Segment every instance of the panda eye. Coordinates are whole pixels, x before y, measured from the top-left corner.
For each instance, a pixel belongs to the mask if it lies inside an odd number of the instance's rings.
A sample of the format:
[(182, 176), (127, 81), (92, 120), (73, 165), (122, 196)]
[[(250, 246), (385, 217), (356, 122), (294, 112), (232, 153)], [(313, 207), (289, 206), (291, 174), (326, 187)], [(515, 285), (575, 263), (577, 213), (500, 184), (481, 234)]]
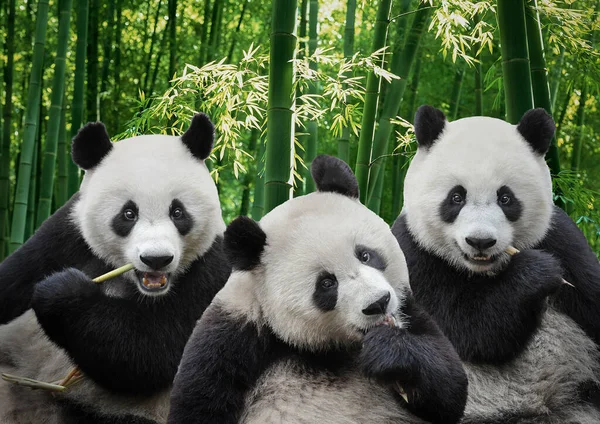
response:
[(463, 197), (461, 194), (457, 193), (453, 193), (451, 198), (453, 203), (458, 204), (462, 204), (464, 201)]
[(324, 277), (320, 282), (320, 286), (324, 289), (332, 289), (336, 287), (337, 285), (337, 280), (333, 279), (335, 278), (328, 277)]
[(184, 214), (182, 208), (178, 207), (176, 208), (174, 208), (171, 213), (172, 218), (176, 219), (180, 219), (182, 218)]
[(123, 215), (126, 220), (133, 221), (137, 218), (137, 215), (135, 211), (131, 209), (126, 209), (123, 213)]
[(365, 251), (360, 254), (360, 261), (363, 263), (368, 263), (371, 258), (371, 256), (369, 252)]
[(511, 204), (512, 200), (511, 196), (507, 194), (503, 194), (500, 198), (499, 200), (502, 205), (506, 206)]

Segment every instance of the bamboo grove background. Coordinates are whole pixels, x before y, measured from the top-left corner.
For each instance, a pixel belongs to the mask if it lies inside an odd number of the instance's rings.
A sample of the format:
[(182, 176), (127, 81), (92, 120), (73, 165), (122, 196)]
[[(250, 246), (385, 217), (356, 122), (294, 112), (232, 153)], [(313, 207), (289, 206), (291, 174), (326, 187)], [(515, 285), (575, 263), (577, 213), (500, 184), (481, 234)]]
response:
[(516, 123), (528, 108), (543, 107), (553, 115), (559, 129), (547, 159), (553, 174), (556, 203), (568, 211), (600, 254), (600, 119), (598, 104), (600, 83), (599, 18), (600, 0), (501, 0), (495, 1), (427, 0), (0, 0), (0, 253), (0, 259), (20, 246), (51, 213), (66, 202), (77, 190), (81, 176), (69, 158), (70, 138), (87, 121), (102, 120), (115, 140), (142, 133), (178, 134), (185, 130), (194, 111), (206, 111), (216, 123), (218, 140), (209, 164), (219, 190), (226, 222), (239, 214), (258, 218), (290, 197), (315, 190), (306, 168), (319, 152), (336, 155), (351, 164), (359, 181), (362, 202), (391, 223), (401, 210), (403, 175), (416, 148), (411, 124), (416, 107), (424, 102), (443, 109), (450, 120), (473, 115), (493, 116)]

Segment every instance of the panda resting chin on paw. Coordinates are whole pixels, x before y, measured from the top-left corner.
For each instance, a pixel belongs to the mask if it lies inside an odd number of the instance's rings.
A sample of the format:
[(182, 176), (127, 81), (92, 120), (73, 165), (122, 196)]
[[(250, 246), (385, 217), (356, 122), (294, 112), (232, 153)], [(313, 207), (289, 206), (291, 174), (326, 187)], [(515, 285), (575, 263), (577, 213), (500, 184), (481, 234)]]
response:
[[(393, 226), (393, 231), (405, 255), (416, 300), (431, 314), (463, 360), (469, 379), (469, 397), (463, 423), (600, 423), (600, 365), (597, 345), (600, 341), (600, 264), (576, 225), (562, 210), (553, 205), (551, 176), (544, 158), (556, 129), (552, 118), (542, 109), (529, 110), (516, 127), (493, 117), (474, 117), (448, 122), (442, 112), (429, 106), (421, 106), (415, 117), (415, 132), (419, 147), (406, 173), (403, 211)], [(506, 252), (512, 246), (521, 252), (511, 256)], [(562, 283), (562, 277), (573, 284), (574, 288)]]
[[(187, 345), (173, 386), (169, 424), (204, 423), (232, 424), (305, 423), (457, 423), (462, 416), (467, 396), (467, 379), (457, 354), (432, 320), (414, 301), (408, 285), (408, 273), (402, 253), (387, 224), (358, 202), (358, 183), (345, 162), (328, 156), (314, 158), (311, 171), (319, 192), (291, 199), (268, 213), (259, 223), (244, 217), (234, 220), (225, 231), (224, 245), (233, 266), (231, 277), (200, 319)], [(407, 401), (399, 393), (398, 386), (404, 390)]]
[[(204, 161), (212, 149), (215, 128), (206, 115), (198, 114), (193, 119), (189, 128), (181, 137), (157, 135), (137, 136), (112, 144), (102, 123), (91, 123), (82, 128), (72, 141), (73, 160), (86, 171), (80, 191), (65, 205), (50, 217), (24, 245), (0, 264), (0, 336), (0, 371), (47, 382), (61, 381), (75, 365), (85, 378), (62, 392), (53, 394), (0, 381), (0, 422), (4, 424), (121, 423), (147, 424), (166, 422), (170, 388), (186, 342), (201, 314), (231, 274), (222, 250), (223, 223), (217, 191)], [(100, 284), (94, 283), (91, 279), (128, 263), (133, 264), (135, 269)]]

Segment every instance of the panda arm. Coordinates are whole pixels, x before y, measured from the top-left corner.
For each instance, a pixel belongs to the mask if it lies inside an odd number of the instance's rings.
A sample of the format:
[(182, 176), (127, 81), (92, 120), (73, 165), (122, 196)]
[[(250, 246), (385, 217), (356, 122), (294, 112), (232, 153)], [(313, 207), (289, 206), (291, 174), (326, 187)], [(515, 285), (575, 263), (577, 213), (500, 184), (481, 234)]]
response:
[(169, 387), (173, 380), (189, 332), (180, 316), (182, 310), (158, 304), (154, 308), (152, 302), (134, 302), (126, 299), (109, 297), (102, 292), (100, 286), (79, 270), (71, 268), (52, 275), (36, 285), (31, 304), (41, 326), (51, 340), (66, 351), (80, 369), (94, 381), (109, 390), (126, 393), (152, 393)]
[(172, 390), (168, 424), (206, 423), (227, 424), (238, 423), (244, 408), (245, 401), (260, 376), (277, 355), (273, 335), (266, 329), (259, 330), (255, 324), (242, 318), (238, 319), (223, 310), (221, 306), (215, 302), (207, 309), (199, 322), (186, 346)]
[(414, 414), (433, 423), (458, 423), (463, 415), (467, 399), (468, 380), (459, 357), (449, 340), (444, 336), (431, 317), (416, 304), (411, 294), (407, 294), (400, 313), (405, 323), (403, 327), (378, 326), (366, 333), (360, 357), (362, 366), (368, 376), (396, 389), (398, 384), (407, 394), (408, 404), (399, 399)]
[(562, 286), (553, 299), (556, 306), (575, 320), (597, 344), (600, 344), (600, 263), (596, 255), (590, 247), (584, 235), (574, 222), (562, 209), (555, 207), (551, 227), (540, 247), (549, 252), (559, 259), (564, 270), (564, 278), (576, 287)]
[(80, 262), (91, 253), (76, 227), (69, 218), (70, 213), (78, 195), (75, 195), (70, 201), (45, 221), (30, 239), (12, 254), (0, 263), (0, 324), (5, 324), (25, 312), (29, 307), (35, 284), (51, 273), (67, 266), (72, 266)]

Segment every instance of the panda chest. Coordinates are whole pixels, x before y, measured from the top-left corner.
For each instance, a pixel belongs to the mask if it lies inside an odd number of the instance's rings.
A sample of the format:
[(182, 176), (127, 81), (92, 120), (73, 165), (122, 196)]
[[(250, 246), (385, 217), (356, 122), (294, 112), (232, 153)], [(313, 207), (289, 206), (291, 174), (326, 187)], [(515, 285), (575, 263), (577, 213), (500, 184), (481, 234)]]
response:
[(244, 413), (240, 422), (245, 424), (286, 423), (311, 423), (320, 422), (336, 424), (347, 423), (377, 422), (388, 423), (425, 423), (404, 409), (389, 389), (370, 381), (350, 366), (339, 367), (334, 371), (316, 366), (298, 357), (282, 359), (273, 365), (261, 376), (252, 392), (247, 396)]

